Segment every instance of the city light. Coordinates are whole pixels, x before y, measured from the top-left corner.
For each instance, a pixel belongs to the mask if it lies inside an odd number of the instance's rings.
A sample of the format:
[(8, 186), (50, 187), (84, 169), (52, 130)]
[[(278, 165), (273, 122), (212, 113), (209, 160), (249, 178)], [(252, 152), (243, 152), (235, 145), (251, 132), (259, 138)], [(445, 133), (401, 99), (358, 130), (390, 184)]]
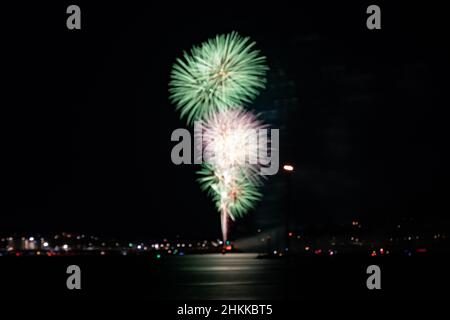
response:
[[(198, 253), (212, 253), (234, 251), (234, 242), (229, 240), (225, 241), (218, 239), (205, 239), (193, 242), (183, 238), (171, 239), (165, 242), (160, 239), (142, 239), (133, 243), (125, 242), (120, 244), (116, 239), (98, 238), (94, 242), (88, 234), (85, 240), (73, 233), (71, 238), (63, 242), (44, 240), (53, 239), (53, 235), (34, 237), (34, 241), (30, 241), (30, 236), (19, 236), (13, 237), (5, 236), (0, 239), (0, 255), (4, 256), (18, 253), (22, 256), (38, 255), (55, 256), (91, 254), (103, 255), (123, 255), (124, 251), (128, 255), (141, 255), (147, 252), (153, 252), (155, 259), (159, 259), (157, 255), (161, 258), (164, 254), (171, 255), (186, 255)], [(431, 245), (445, 240), (449, 236), (441, 232), (435, 232), (428, 235), (413, 233), (401, 234), (369, 241), (362, 235), (358, 238), (354, 236), (346, 235), (339, 236), (330, 235), (320, 241), (324, 244), (317, 248), (307, 230), (302, 231), (302, 235), (297, 234), (297, 230), (288, 230), (284, 235), (289, 241), (289, 247), (282, 247), (271, 241), (269, 235), (256, 237), (255, 240), (261, 245), (260, 250), (272, 256), (281, 254), (285, 255), (288, 250), (291, 256), (306, 254), (334, 256), (339, 252), (341, 256), (351, 252), (365, 251), (367, 255), (381, 258), (387, 255), (402, 255), (411, 256), (431, 252)], [(360, 221), (353, 220), (353, 225), (361, 225)], [(393, 224), (391, 229), (396, 229), (397, 224)], [(239, 242), (236, 247), (241, 249)]]
[(286, 164), (283, 166), (283, 170), (287, 171), (289, 172), (294, 171), (294, 167), (292, 165)]

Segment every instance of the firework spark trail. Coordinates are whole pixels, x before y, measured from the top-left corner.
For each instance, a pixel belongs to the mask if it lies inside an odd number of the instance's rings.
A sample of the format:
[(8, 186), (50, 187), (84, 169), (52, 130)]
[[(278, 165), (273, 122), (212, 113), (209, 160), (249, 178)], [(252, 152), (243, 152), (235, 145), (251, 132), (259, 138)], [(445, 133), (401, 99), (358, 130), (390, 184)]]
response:
[(222, 237), (224, 244), (225, 244), (228, 239), (228, 210), (226, 206), (227, 205), (223, 205), (221, 211), (220, 209), (221, 223)]

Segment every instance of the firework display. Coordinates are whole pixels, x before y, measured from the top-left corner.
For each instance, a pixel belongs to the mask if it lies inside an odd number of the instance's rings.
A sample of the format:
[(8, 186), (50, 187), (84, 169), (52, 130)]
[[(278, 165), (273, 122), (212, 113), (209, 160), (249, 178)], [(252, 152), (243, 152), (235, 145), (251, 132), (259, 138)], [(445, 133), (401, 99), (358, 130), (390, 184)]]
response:
[(221, 172), (229, 172), (236, 168), (245, 176), (251, 180), (258, 180), (261, 176), (257, 173), (261, 163), (267, 163), (267, 154), (259, 152), (258, 137), (260, 144), (266, 144), (265, 136), (259, 137), (259, 130), (266, 127), (253, 113), (245, 111), (241, 107), (229, 110), (216, 112), (210, 119), (201, 123), (202, 135), (201, 142), (203, 146), (204, 157), (207, 162), (212, 164), (215, 168)]
[(170, 98), (180, 112), (180, 118), (186, 118), (188, 125), (200, 120), (201, 136), (201, 144), (205, 161), (198, 172), (200, 186), (213, 200), (221, 216), (222, 237), (225, 243), (228, 236), (228, 217), (233, 221), (250, 211), (263, 196), (259, 190), (262, 183), (259, 171), (260, 163), (265, 163), (266, 152), (260, 152), (261, 138), (257, 131), (266, 127), (253, 113), (244, 110), (242, 106), (251, 102), (265, 86), (265, 75), (268, 68), (265, 64), (265, 57), (259, 55), (259, 51), (254, 49), (255, 42), (250, 42), (249, 38), (242, 37), (236, 32), (224, 35), (219, 35), (191, 49), (190, 53), (184, 53), (183, 59), (177, 59), (173, 67), (169, 86)]
[(223, 171), (208, 163), (202, 164), (201, 170), (197, 172), (200, 176), (198, 179), (202, 190), (206, 192), (213, 200), (221, 216), (222, 235), (225, 242), (227, 240), (228, 228), (228, 224), (227, 220), (229, 216), (234, 221), (236, 218), (241, 217), (251, 209), (255, 207), (256, 202), (260, 200), (262, 196), (258, 189), (258, 185), (245, 174), (242, 169), (238, 168)]
[(185, 52), (182, 59), (177, 59), (171, 72), (170, 93), (170, 98), (180, 112), (182, 118), (186, 117), (188, 124), (196, 120), (206, 119), (211, 116), (217, 111), (231, 108), (251, 102), (258, 94), (260, 89), (265, 87), (265, 75), (268, 68), (265, 64), (265, 57), (259, 55), (259, 51), (254, 49), (255, 43), (248, 38), (241, 37), (238, 33), (234, 32), (226, 35), (219, 35), (203, 43), (199, 46), (194, 46), (189, 53)]
[(202, 190), (207, 192), (214, 200), (218, 210), (222, 212), (225, 211), (230, 217), (233, 220), (244, 215), (249, 210), (255, 207), (255, 202), (261, 199), (262, 195), (258, 189), (258, 184), (250, 180), (242, 171), (236, 170), (232, 173), (226, 172), (222, 172), (216, 169), (213, 165), (207, 163), (202, 165), (202, 169), (197, 172), (201, 177), (197, 180), (200, 182)]

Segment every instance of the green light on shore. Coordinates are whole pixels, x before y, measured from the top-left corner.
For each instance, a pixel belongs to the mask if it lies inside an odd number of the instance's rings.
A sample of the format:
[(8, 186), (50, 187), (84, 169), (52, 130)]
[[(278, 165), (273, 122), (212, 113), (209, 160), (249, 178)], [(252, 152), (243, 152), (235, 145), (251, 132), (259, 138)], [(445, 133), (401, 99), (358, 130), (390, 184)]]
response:
[(156, 256), (157, 259), (160, 259), (161, 257), (160, 253), (159, 255), (158, 253)]

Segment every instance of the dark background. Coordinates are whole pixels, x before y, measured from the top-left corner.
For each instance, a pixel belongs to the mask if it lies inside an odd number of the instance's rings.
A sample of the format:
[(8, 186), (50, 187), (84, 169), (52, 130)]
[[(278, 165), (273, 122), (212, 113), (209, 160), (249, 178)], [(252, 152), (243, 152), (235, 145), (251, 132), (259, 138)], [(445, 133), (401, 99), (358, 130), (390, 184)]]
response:
[[(296, 169), (293, 179), (295, 224), (340, 223), (356, 218), (373, 223), (392, 223), (405, 217), (412, 217), (422, 222), (444, 225), (448, 222), (448, 189), (447, 126), (449, 53), (445, 11), (441, 4), (415, 3), (380, 4), (382, 15), (382, 30), (366, 29), (366, 8), (372, 2), (330, 4), (325, 2), (295, 6), (281, 2), (250, 4), (226, 2), (161, 3), (141, 4), (77, 1), (82, 10), (82, 29), (71, 31), (66, 28), (67, 2), (2, 5), (2, 76), (3, 170), (0, 232), (34, 232), (85, 231), (121, 237), (157, 236), (219, 237), (219, 219), (211, 202), (197, 187), (194, 166), (174, 166), (170, 160), (172, 130), (185, 126), (168, 100), (168, 82), (172, 63), (183, 51), (215, 35), (235, 30), (256, 40), (271, 69), (268, 87), (250, 108), (263, 112), (263, 118), (281, 131), (281, 163), (293, 163)], [(280, 224), (286, 187), (281, 173), (267, 182), (264, 201), (241, 222), (237, 232), (252, 233), (258, 227), (275, 227)]]

